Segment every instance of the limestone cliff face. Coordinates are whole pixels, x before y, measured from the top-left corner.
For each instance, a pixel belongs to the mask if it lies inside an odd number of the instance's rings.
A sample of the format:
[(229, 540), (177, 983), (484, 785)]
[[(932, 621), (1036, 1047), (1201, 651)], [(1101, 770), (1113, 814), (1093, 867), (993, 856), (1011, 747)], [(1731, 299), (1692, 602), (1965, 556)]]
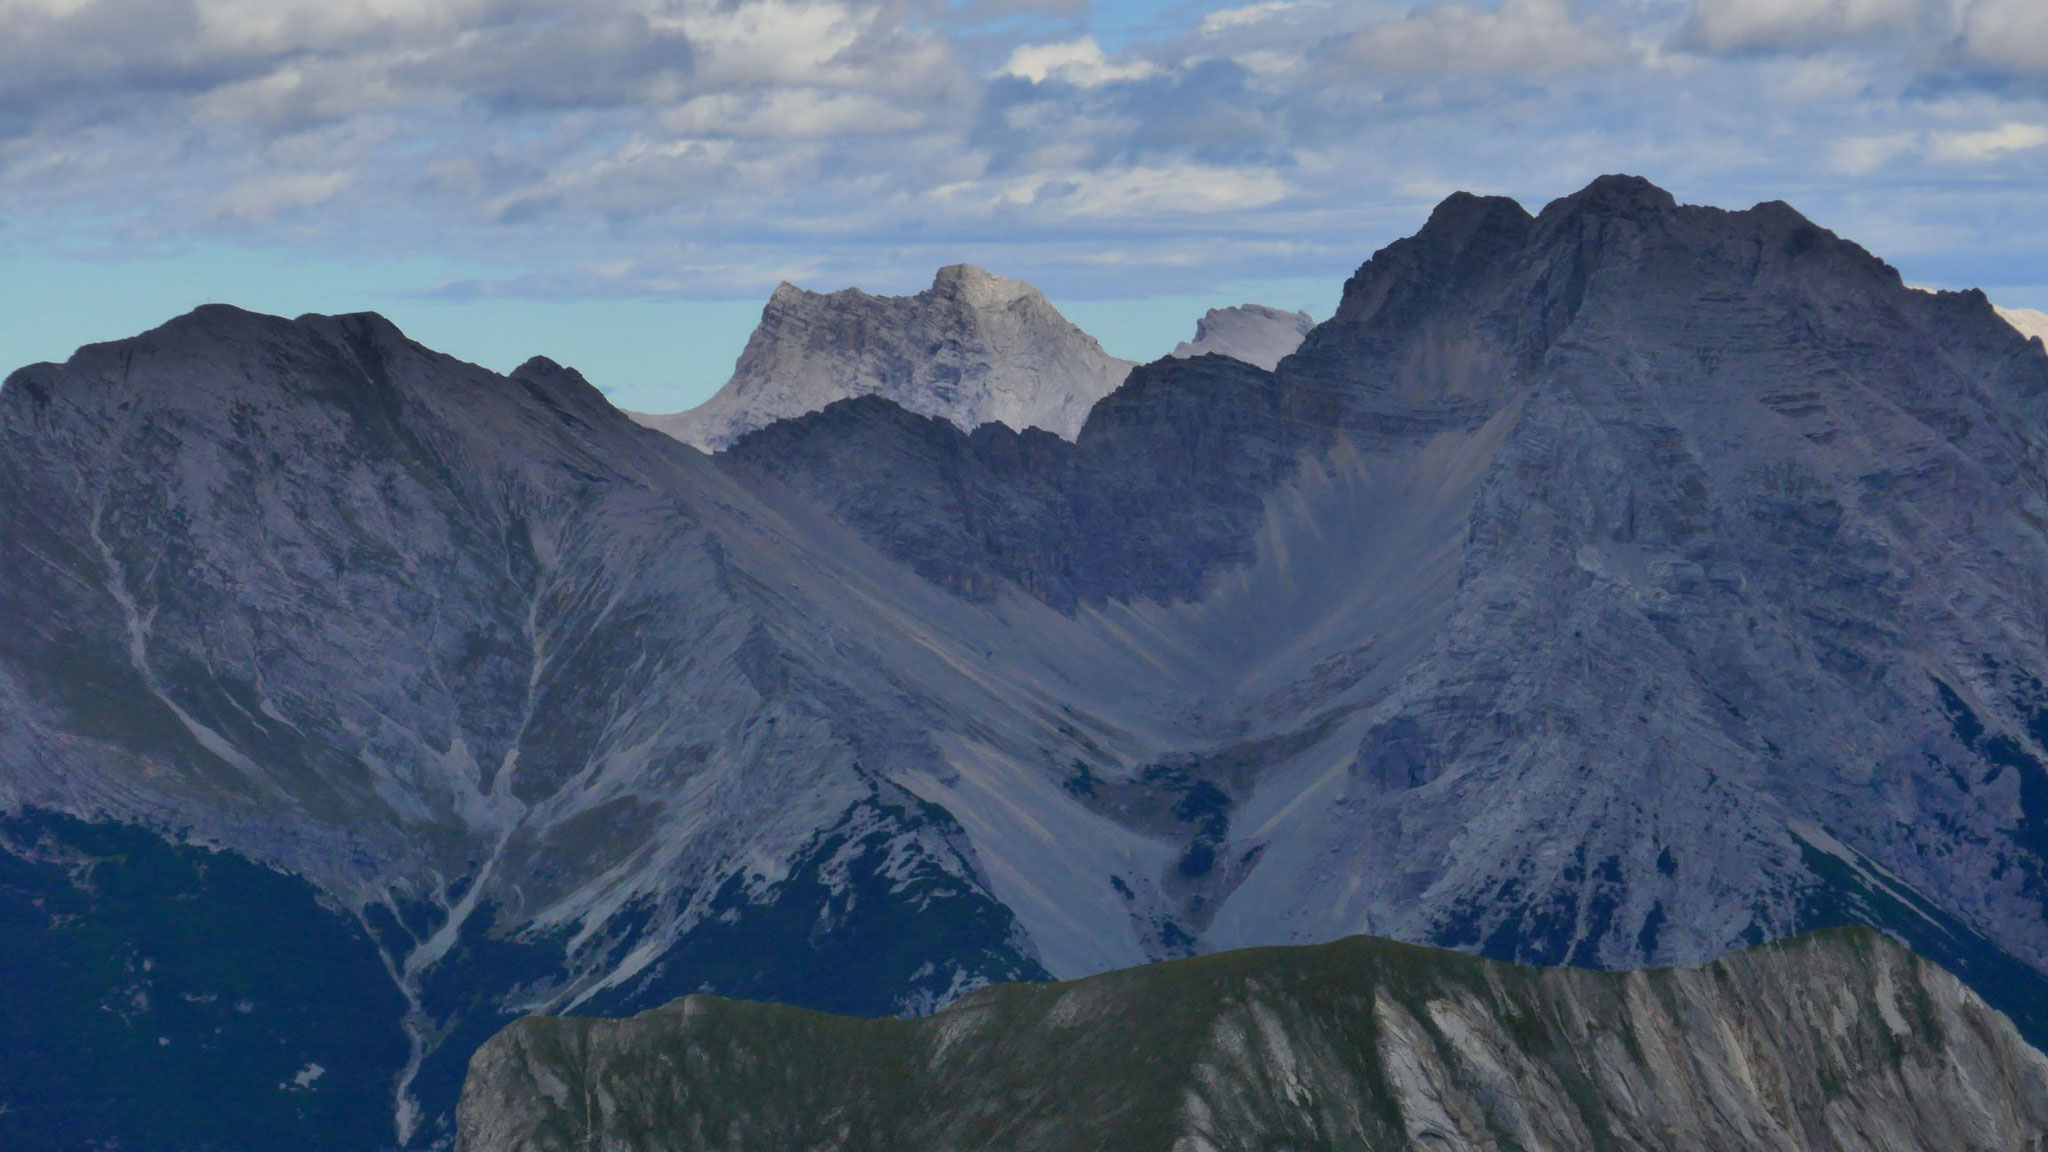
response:
[(1071, 440), (1095, 402), (1118, 386), (1133, 364), (1107, 355), (1095, 340), (1070, 323), (1031, 285), (962, 264), (940, 269), (930, 289), (910, 297), (876, 297), (854, 288), (823, 295), (784, 284), (775, 291), (729, 382), (704, 405), (681, 414), (639, 417), (642, 422), (707, 451), (721, 450), (744, 434), (780, 419), (811, 413), (836, 400), (871, 395), (884, 397), (911, 411), (944, 419), (966, 431), (994, 421), (1016, 430), (1039, 427)]
[(1525, 1149), (1534, 1152), (1676, 1149), (1704, 1152), (2031, 1152), (2048, 1146), (2048, 1062), (1954, 978), (1868, 930), (1837, 930), (1732, 955), (1705, 967), (1615, 974), (1522, 968), (1360, 937), (1313, 948), (1255, 950), (1150, 966), (1068, 984), (984, 989), (932, 1018), (862, 1022), (770, 1006), (694, 996), (624, 1021), (531, 1018), (513, 1025), (478, 1052), (460, 1106), (460, 1152), (693, 1152), (732, 1148), (976, 1152), (1028, 1148), (1182, 1152)]
[(1210, 354), (1224, 355), (1270, 371), (1287, 355), (1294, 351), (1314, 326), (1314, 320), (1306, 311), (1288, 312), (1262, 305), (1248, 304), (1211, 310), (1197, 321), (1195, 340), (1182, 342), (1169, 354), (1178, 359)]
[(1998, 314), (2024, 336), (2033, 339), (2048, 341), (2048, 314), (2038, 310), (1998, 308)]

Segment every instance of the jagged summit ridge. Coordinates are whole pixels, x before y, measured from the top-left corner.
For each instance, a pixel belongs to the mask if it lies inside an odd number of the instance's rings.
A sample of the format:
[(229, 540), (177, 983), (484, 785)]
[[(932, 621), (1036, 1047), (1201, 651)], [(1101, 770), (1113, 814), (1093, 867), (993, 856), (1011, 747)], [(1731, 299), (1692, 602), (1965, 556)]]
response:
[(1180, 359), (1208, 354), (1220, 354), (1269, 370), (1295, 350), (1314, 325), (1313, 317), (1306, 311), (1289, 312), (1259, 304), (1247, 304), (1226, 308), (1212, 309), (1198, 320), (1194, 340), (1181, 342), (1169, 355)]
[(854, 287), (823, 295), (785, 283), (776, 289), (729, 382), (708, 402), (682, 414), (637, 417), (642, 422), (707, 451), (721, 450), (743, 435), (775, 421), (818, 410), (833, 401), (867, 395), (879, 395), (915, 412), (947, 420), (965, 430), (996, 422), (1016, 429), (1041, 428), (1071, 440), (1096, 401), (1120, 385), (1133, 363), (1107, 355), (1096, 340), (1069, 322), (1031, 285), (960, 263), (940, 269), (929, 289), (908, 297), (873, 296)]

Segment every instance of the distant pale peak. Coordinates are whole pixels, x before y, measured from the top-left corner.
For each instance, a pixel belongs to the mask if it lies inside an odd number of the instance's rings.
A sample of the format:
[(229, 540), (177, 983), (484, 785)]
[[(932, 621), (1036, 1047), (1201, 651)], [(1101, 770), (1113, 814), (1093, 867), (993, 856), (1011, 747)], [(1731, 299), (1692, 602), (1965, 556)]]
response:
[(2048, 347), (2048, 312), (2029, 309), (2011, 309), (1999, 307), (1996, 312), (2015, 329), (2028, 338), (2042, 341)]
[(1195, 339), (1179, 344), (1169, 355), (1178, 359), (1211, 354), (1227, 356), (1271, 371), (1297, 348), (1316, 323), (1307, 311), (1290, 312), (1260, 304), (1246, 304), (1232, 307), (1212, 309), (1197, 321)]
[(934, 277), (930, 292), (957, 298), (973, 307), (982, 308), (1002, 307), (1029, 297), (1042, 298), (1042, 294), (1032, 285), (1021, 280), (998, 276), (976, 266), (968, 264), (956, 264), (941, 268)]
[(776, 289), (729, 382), (705, 404), (682, 414), (637, 417), (641, 422), (707, 451), (719, 451), (754, 429), (819, 410), (837, 401), (874, 394), (920, 414), (945, 419), (966, 430), (996, 421), (1016, 429), (1039, 428), (1072, 439), (1096, 401), (1120, 385), (1133, 364), (1107, 354), (1095, 339), (1068, 321), (1031, 285), (964, 263), (940, 268), (928, 289), (910, 296), (876, 296), (854, 287), (820, 294), (785, 283)]

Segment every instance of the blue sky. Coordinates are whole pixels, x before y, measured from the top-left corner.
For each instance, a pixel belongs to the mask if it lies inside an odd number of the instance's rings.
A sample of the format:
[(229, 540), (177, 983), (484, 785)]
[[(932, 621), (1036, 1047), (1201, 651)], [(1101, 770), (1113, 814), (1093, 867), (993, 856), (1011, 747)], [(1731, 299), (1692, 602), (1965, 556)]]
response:
[(423, 342), (501, 369), (539, 352), (578, 366), (626, 407), (686, 408), (723, 382), (767, 294), (784, 278), (814, 289), (918, 290), (940, 265), (963, 260), (1033, 281), (1115, 353), (1149, 359), (1187, 336), (1202, 309), (1248, 299), (1327, 315), (1345, 275), (1456, 188), (1513, 195), (1534, 207), (1610, 170), (1643, 173), (1688, 201), (1736, 207), (1783, 198), (1932, 286), (1984, 286), (2000, 303), (2048, 308), (2048, 2), (2029, 0), (930, 0), (0, 0), (0, 365), (64, 356), (79, 343), (135, 333), (210, 298), (277, 313), (378, 309)]

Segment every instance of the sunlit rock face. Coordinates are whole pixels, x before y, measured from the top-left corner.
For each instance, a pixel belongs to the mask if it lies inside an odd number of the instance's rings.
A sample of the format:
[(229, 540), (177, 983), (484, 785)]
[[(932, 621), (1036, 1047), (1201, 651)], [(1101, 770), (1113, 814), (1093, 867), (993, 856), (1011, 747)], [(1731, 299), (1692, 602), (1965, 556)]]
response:
[(1179, 359), (1211, 354), (1224, 355), (1270, 371), (1297, 348), (1315, 324), (1313, 318), (1305, 311), (1289, 312), (1257, 304), (1245, 305), (1211, 310), (1197, 321), (1195, 339), (1178, 344), (1170, 355)]
[(966, 431), (991, 422), (1017, 429), (1041, 428), (1071, 440), (1095, 402), (1118, 386), (1133, 364), (1106, 354), (1095, 340), (1070, 323), (1031, 285), (962, 264), (940, 269), (930, 289), (910, 297), (877, 297), (854, 288), (823, 295), (784, 284), (774, 293), (729, 382), (705, 404), (681, 414), (638, 417), (642, 422), (707, 451), (719, 451), (746, 433), (781, 419), (817, 411), (835, 400), (878, 395), (914, 412), (944, 419)]
[(2037, 310), (1998, 308), (1998, 314), (2025, 337), (2038, 340), (2048, 341), (2048, 314)]
[[(1218, 355), (1135, 368), (1076, 433), (954, 423), (869, 394), (754, 430), (714, 457), (632, 422), (573, 372), (541, 360), (503, 377), (420, 348), (376, 316), (275, 318), (210, 307), (138, 337), (16, 372), (0, 391), (0, 804), (11, 818), (126, 826), (293, 876), (334, 925), (306, 933), (356, 981), (371, 958), (391, 989), (385, 1035), (286, 1047), (328, 1070), (307, 1092), (367, 1091), (412, 1146), (445, 1139), (468, 1054), (517, 1013), (627, 1013), (701, 990), (863, 1014), (927, 1011), (989, 981), (1070, 977), (1222, 948), (1377, 934), (1530, 963), (1616, 968), (1694, 962), (1829, 923), (1876, 923), (1950, 968), (2036, 1040), (2048, 1039), (2048, 616), (2043, 453), (2048, 360), (1974, 293), (1916, 293), (1878, 260), (1775, 203), (1739, 213), (1681, 206), (1641, 181), (1610, 177), (1533, 215), (1510, 201), (1458, 195), (1350, 279), (1338, 310), (1273, 371)], [(112, 937), (160, 925), (93, 898), (77, 835), (46, 851), (40, 833), (0, 836), (34, 891), (65, 896)], [(244, 923), (241, 897), (195, 885), (160, 926)], [(68, 1017), (30, 1000), (22, 1032), (61, 1037)], [(359, 1052), (347, 1073), (319, 1053)]]
[(1375, 1150), (1681, 1148), (1710, 1152), (2007, 1152), (2048, 1147), (2048, 1062), (1952, 976), (1867, 930), (1838, 930), (1735, 954), (1706, 967), (1621, 974), (1519, 967), (1365, 938), (1306, 948), (1223, 953), (1064, 984), (987, 988), (924, 1020), (858, 1021), (766, 1005), (695, 996), (625, 1021), (534, 1018), (514, 1024), (478, 1053), (461, 1104), (462, 1152), (566, 1152), (592, 1146), (628, 1152), (692, 1152), (741, 1147), (948, 1152), (960, 1149), (1050, 1148)]

